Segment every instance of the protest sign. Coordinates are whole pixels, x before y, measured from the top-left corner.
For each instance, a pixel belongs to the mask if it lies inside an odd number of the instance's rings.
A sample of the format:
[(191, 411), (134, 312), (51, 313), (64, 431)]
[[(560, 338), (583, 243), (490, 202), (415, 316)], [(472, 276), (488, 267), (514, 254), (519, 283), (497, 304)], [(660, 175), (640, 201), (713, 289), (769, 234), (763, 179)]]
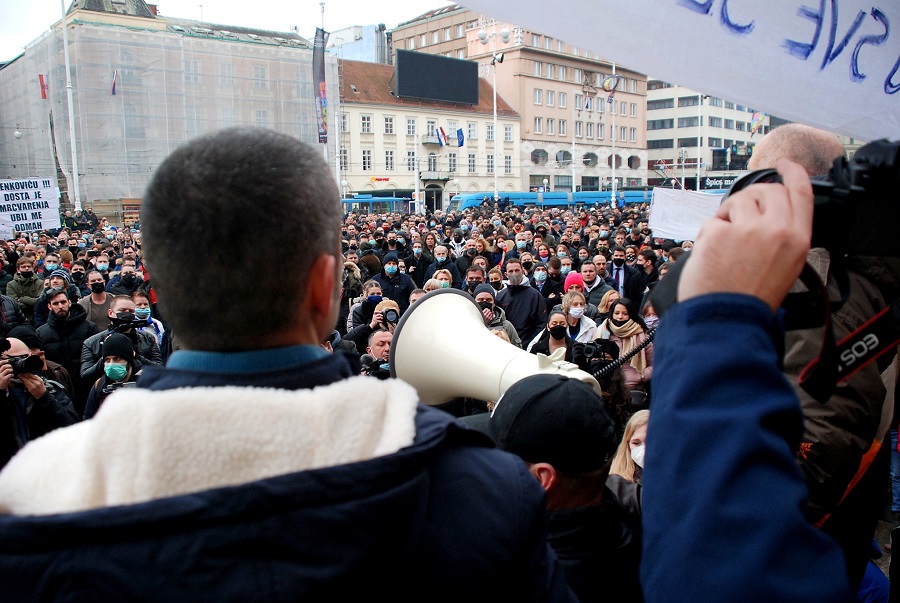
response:
[(705, 220), (714, 216), (725, 194), (715, 194), (667, 188), (654, 188), (648, 225), (652, 231), (653, 237), (672, 239), (678, 241), (695, 240), (700, 227)]
[(537, 0), (469, 0), (465, 6), (484, 14), (553, 37), (653, 77), (743, 104), (765, 113), (869, 141), (881, 138), (900, 139), (900, 3), (895, 1), (827, 0), (643, 0), (639, 2), (600, 0), (552, 8), (545, 2)]
[(0, 180), (0, 237), (11, 238), (15, 232), (31, 232), (50, 229), (57, 229), (61, 227), (59, 212), (59, 190), (51, 179), (37, 178)]

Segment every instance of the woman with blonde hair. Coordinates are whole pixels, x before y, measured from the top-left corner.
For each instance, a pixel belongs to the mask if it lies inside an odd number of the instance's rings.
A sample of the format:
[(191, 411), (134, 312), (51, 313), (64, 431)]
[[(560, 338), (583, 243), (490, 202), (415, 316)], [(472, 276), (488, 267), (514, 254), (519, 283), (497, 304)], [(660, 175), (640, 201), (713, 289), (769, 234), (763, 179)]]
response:
[(595, 322), (586, 316), (585, 313), (587, 306), (586, 299), (583, 293), (574, 290), (563, 295), (561, 308), (566, 317), (569, 336), (575, 341), (579, 343), (587, 343), (593, 341), (596, 335), (597, 326)]
[(644, 463), (645, 445), (647, 434), (647, 426), (650, 414), (650, 410), (640, 410), (633, 415), (626, 425), (623, 438), (618, 447), (610, 469), (610, 475), (618, 475), (631, 482), (641, 483), (642, 473)]
[(613, 303), (619, 299), (620, 299), (620, 294), (614, 289), (609, 290), (601, 298), (600, 302), (598, 305), (598, 313), (597, 322), (598, 324), (605, 320), (609, 317), (610, 309)]
[(434, 278), (431, 278), (423, 284), (423, 289), (427, 292), (432, 292), (430, 291), (438, 290), (442, 288), (441, 281)]
[(445, 288), (450, 288), (452, 285), (452, 276), (451, 272), (447, 269), (440, 269), (435, 271), (432, 277), (433, 279), (438, 281), (441, 283), (440, 287)]

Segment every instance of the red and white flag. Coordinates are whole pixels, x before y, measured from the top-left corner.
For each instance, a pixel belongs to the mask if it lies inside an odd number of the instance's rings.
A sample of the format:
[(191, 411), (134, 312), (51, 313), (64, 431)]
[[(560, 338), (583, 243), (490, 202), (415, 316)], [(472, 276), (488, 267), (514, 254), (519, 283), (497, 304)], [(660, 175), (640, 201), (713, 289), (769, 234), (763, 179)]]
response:
[(45, 80), (45, 74), (39, 74), (39, 79), (41, 95), (42, 101), (47, 99), (48, 84)]
[(447, 145), (447, 136), (445, 132), (442, 127), (437, 128), (438, 141), (440, 146), (442, 147)]

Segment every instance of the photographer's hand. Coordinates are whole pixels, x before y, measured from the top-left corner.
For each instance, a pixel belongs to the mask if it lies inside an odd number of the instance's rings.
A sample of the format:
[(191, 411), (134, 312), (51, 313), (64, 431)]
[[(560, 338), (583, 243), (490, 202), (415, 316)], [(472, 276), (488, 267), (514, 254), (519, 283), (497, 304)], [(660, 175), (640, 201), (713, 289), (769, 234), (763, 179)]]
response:
[(12, 368), (9, 364), (8, 360), (2, 359), (0, 362), (0, 390), (6, 391), (9, 387), (10, 382), (13, 377), (13, 372)]
[(372, 319), (369, 326), (374, 330), (379, 328), (383, 321), (383, 313), (380, 311), (376, 311), (373, 315)]
[[(760, 298), (775, 311), (800, 274), (810, 247), (813, 211), (813, 197), (811, 183), (804, 169), (794, 162), (782, 159), (775, 165), (785, 184), (754, 184), (726, 199), (713, 217), (702, 225), (688, 263), (684, 267), (678, 287), (678, 301), (706, 294), (727, 292), (751, 295)], [(755, 255), (752, 263), (746, 261), (749, 251)]]
[(47, 390), (42, 378), (40, 376), (28, 373), (23, 373), (18, 376), (26, 389), (35, 399), (40, 399), (45, 394)]

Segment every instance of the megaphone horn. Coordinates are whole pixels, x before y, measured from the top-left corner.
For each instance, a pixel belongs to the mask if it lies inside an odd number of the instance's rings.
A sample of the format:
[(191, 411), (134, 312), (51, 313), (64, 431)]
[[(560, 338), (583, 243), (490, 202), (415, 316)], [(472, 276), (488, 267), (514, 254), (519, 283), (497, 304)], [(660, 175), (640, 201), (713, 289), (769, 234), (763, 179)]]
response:
[(562, 360), (562, 354), (549, 356), (531, 354), (492, 334), (485, 325), (481, 309), (468, 294), (454, 289), (443, 289), (428, 293), (409, 308), (401, 318), (394, 332), (390, 352), (390, 376), (402, 379), (415, 387), (422, 402), (431, 406), (442, 404), (458, 397), (467, 397), (489, 401), (497, 401), (511, 385), (524, 378), (538, 373), (559, 374), (588, 383), (600, 394), (600, 387), (596, 379), (573, 364)]

